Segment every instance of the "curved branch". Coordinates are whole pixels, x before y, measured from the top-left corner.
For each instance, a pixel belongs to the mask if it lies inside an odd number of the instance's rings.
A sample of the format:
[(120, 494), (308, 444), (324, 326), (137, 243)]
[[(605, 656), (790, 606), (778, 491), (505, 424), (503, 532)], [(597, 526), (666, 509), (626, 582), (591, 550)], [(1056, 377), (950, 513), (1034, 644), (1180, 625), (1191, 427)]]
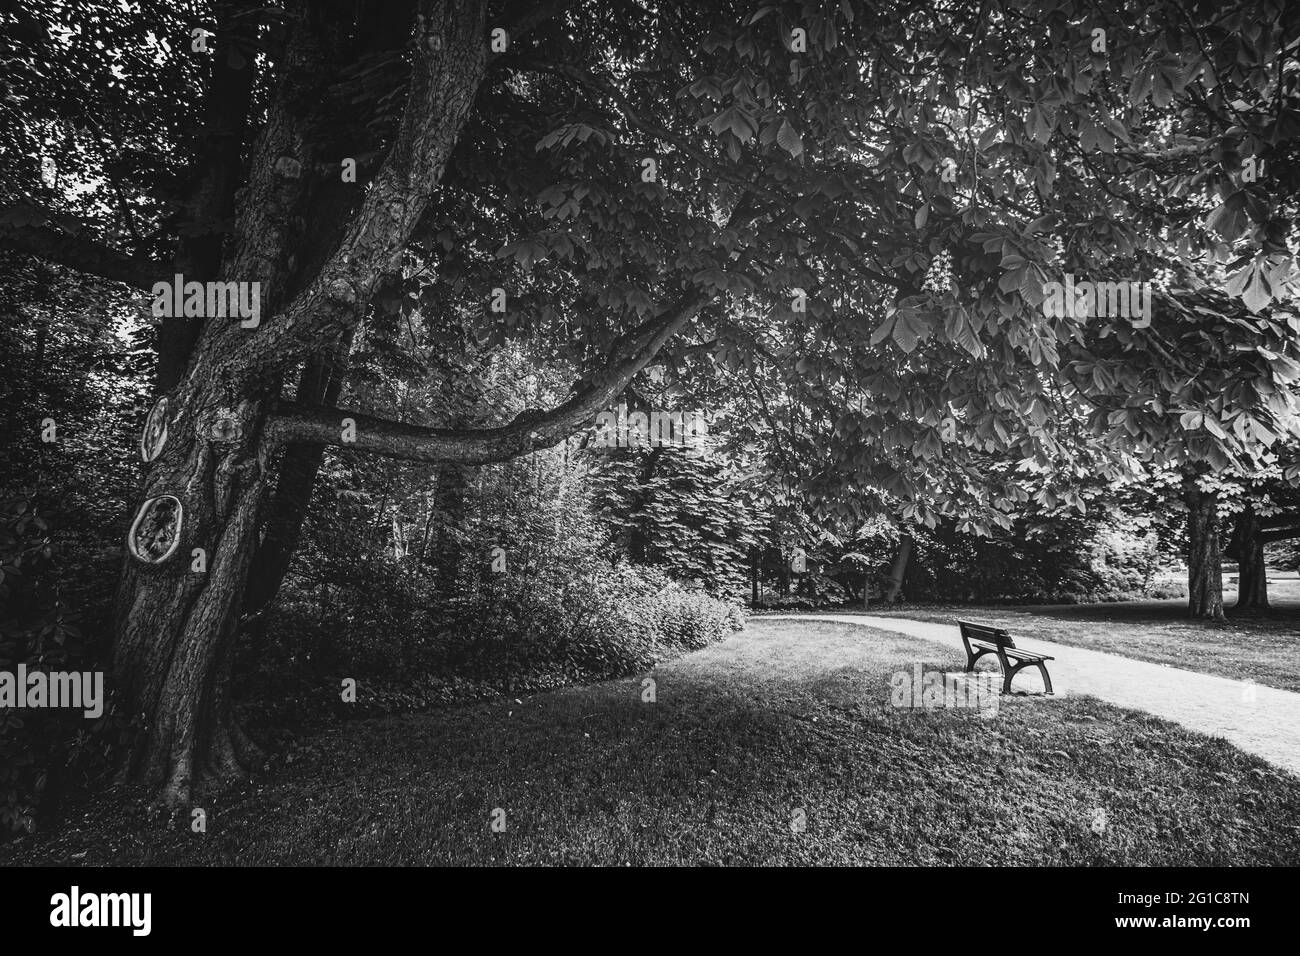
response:
[(483, 35), (486, 4), (472, 0), (450, 0), (423, 4), (425, 32), (416, 38), (420, 53), (415, 59), (406, 103), (398, 135), (338, 247), (318, 272), (316, 278), (255, 335), (235, 338), (225, 357), (235, 375), (255, 379), (269, 367), (283, 367), (314, 349), (318, 343), (350, 329), (360, 303), (368, 301), (380, 276), (391, 270), (435, 192), (487, 66)]
[[(608, 407), (634, 375), (647, 365), (669, 339), (698, 313), (708, 300), (703, 293), (691, 290), (647, 327), (629, 336), (612, 356), (609, 366), (587, 387), (558, 406), (544, 412), (526, 410), (505, 426), (476, 429), (436, 428), (392, 421), (342, 409), (293, 405), (281, 405), (267, 422), (265, 436), (272, 443), (307, 441), (355, 449), (412, 461), (481, 464), (507, 460), (537, 449), (557, 444)], [(353, 427), (345, 438), (344, 419), (351, 419)]]

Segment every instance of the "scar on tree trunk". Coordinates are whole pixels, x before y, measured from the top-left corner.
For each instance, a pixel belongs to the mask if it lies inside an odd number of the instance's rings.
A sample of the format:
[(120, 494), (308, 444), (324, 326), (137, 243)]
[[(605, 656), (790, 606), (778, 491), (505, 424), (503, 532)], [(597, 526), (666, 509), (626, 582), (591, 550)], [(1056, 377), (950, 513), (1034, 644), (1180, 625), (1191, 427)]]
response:
[[(256, 541), (257, 515), (265, 490), (265, 455), (251, 433), (240, 443), (220, 448), (188, 439), (194, 453), (180, 455), (183, 467), (175, 470), (167, 484), (194, 488), (168, 524), (150, 532), (132, 527), (118, 604), (118, 642), (114, 652), (115, 684), (129, 715), (145, 719), (124, 767), (124, 779), (162, 786), (159, 802), (172, 806), (190, 802), (193, 793), (243, 777), (261, 765), (262, 753), (234, 722), (230, 696), (230, 676), (243, 590)], [(165, 534), (176, 541), (166, 549), (148, 547)], [(191, 428), (170, 440), (173, 444), (195, 434)]]
[(1194, 479), (1188, 479), (1184, 485), (1183, 496), (1188, 508), (1188, 539), (1189, 611), (1192, 616), (1221, 622), (1225, 620), (1222, 593), (1221, 556), (1218, 529), (1217, 494), (1201, 490)]

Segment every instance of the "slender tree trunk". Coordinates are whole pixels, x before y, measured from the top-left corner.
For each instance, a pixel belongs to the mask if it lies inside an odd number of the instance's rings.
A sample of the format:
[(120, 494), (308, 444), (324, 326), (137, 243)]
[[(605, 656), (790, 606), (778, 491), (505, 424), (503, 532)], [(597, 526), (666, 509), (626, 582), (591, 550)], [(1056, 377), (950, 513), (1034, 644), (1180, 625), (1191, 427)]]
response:
[(901, 592), (909, 562), (913, 552), (915, 543), (913, 537), (909, 534), (902, 534), (900, 538), (897, 552), (892, 566), (888, 585), (885, 595), (885, 602), (891, 604), (896, 602)]
[(449, 464), (438, 467), (436, 474), (435, 507), (438, 514), (437, 531), (435, 535), (432, 560), (435, 586), (439, 594), (446, 597), (454, 594), (459, 580), (462, 558), (462, 547), (459, 522), (463, 513), (469, 478), (469, 469), (462, 465)]
[[(276, 596), (287, 572), (309, 509), (318, 473), (324, 459), (325, 447), (318, 443), (297, 443), (286, 448), (279, 459), (275, 487), (263, 524), (263, 534), (254, 559), (244, 610), (245, 614), (257, 614), (266, 608)], [(346, 364), (346, 342), (334, 357), (319, 357), (309, 364), (297, 391), (299, 401), (334, 405), (340, 393)]]
[(1192, 616), (1217, 621), (1225, 621), (1222, 591), (1221, 558), (1218, 529), (1217, 494), (1202, 491), (1196, 484), (1194, 479), (1189, 479), (1184, 485), (1184, 499), (1189, 509), (1188, 532), (1189, 610)]
[(1258, 515), (1248, 504), (1238, 517), (1234, 535), (1234, 544), (1239, 567), (1237, 609), (1256, 609), (1268, 607), (1267, 576), (1264, 555), (1265, 543), (1262, 536)]
[(426, 512), (421, 540), (421, 544), (415, 565), (417, 571), (424, 567), (435, 513), (435, 493), (426, 493), (425, 500)]

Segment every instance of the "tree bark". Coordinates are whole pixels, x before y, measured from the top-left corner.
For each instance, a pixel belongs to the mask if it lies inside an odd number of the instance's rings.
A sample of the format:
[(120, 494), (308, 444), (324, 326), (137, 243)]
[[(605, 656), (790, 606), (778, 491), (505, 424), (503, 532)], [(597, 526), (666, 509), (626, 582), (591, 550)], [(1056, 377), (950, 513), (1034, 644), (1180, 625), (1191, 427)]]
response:
[[(186, 214), (178, 230), (181, 236), (174, 262), (174, 270), (188, 281), (216, 280), (222, 264), (224, 243), (235, 213), (235, 195), (242, 173), (242, 162), (255, 76), (255, 53), (248, 43), (247, 31), (256, 30), (255, 3), (218, 1), (213, 4), (217, 50), (212, 59), (212, 73), (205, 104), (205, 121), (198, 140), (197, 157), (185, 204)], [(160, 393), (168, 391), (179, 382), (199, 333), (201, 319), (178, 316), (166, 319), (159, 329), (155, 388)]]
[(1192, 616), (1221, 622), (1225, 620), (1222, 592), (1221, 559), (1218, 529), (1217, 494), (1200, 490), (1194, 479), (1188, 479), (1184, 486), (1184, 499), (1188, 507), (1188, 536), (1189, 610)]
[[(324, 459), (325, 446), (318, 443), (297, 443), (286, 447), (278, 463), (276, 484), (262, 528), (263, 532), (253, 563), (243, 612), (248, 615), (258, 614), (267, 608), (277, 595), (292, 560), (310, 505), (318, 473)], [(334, 354), (318, 356), (305, 369), (297, 391), (298, 401), (320, 404), (334, 404), (340, 395), (345, 374), (351, 337), (347, 335)]]
[(1233, 542), (1239, 567), (1238, 582), (1238, 597), (1235, 607), (1239, 609), (1260, 609), (1268, 607), (1267, 576), (1264, 556), (1265, 541), (1262, 535), (1259, 518), (1253, 507), (1247, 505), (1238, 517), (1233, 537)]
[(231, 725), (228, 692), (231, 653), (243, 588), (254, 547), (258, 507), (263, 489), (266, 460), (256, 423), (264, 417), (265, 402), (252, 402), (245, 416), (246, 431), (239, 441), (222, 445), (197, 438), (198, 423), (210, 421), (216, 399), (210, 390), (192, 397), (200, 413), (184, 413), (170, 427), (190, 426), (169, 441), (177, 446), (163, 466), (153, 471), (146, 494), (176, 494), (183, 506), (177, 551), (160, 564), (147, 564), (129, 554), (119, 588), (114, 669), (115, 686), (128, 715), (142, 718), (141, 737), (126, 767), (129, 774), (163, 786), (162, 797), (168, 803), (188, 802), (193, 784), (203, 775), (225, 780), (257, 756), (241, 733)]
[[(204, 325), (175, 388), (169, 392), (167, 440), (159, 456), (147, 466), (135, 524), (142, 524), (145, 503), (161, 495), (174, 496), (182, 505), (175, 535), (158, 534), (177, 543), (156, 561), (128, 552), (118, 591), (113, 669), (119, 711), (139, 721), (140, 730), (125, 768), (128, 776), (158, 788), (164, 804), (184, 804), (205, 782), (241, 775), (258, 754), (231, 719), (229, 688), (234, 639), (257, 541), (257, 525), (276, 442), (268, 434), (268, 417), (283, 369), (349, 330), (386, 268), (396, 260), (439, 182), (484, 71), (484, 6), (469, 0), (427, 4), (425, 23), (442, 37), (437, 44), (420, 34), (402, 126), (384, 163), (329, 261), (296, 293), (292, 286), (294, 251), (309, 220), (305, 179), (283, 174), (282, 157), (312, 169), (310, 111), (316, 91), (338, 66), (337, 38), (318, 8), (303, 5), (285, 60), (287, 72), (257, 144), (235, 224), (235, 241), (221, 272), (224, 280), (261, 282), (263, 308), (277, 317), (255, 329), (211, 318)], [(238, 424), (234, 432), (213, 432), (213, 424), (229, 408)]]
[(456, 592), (461, 572), (463, 553), (459, 523), (463, 514), (470, 473), (468, 468), (454, 464), (442, 464), (436, 472), (435, 508), (438, 518), (431, 561), (433, 565), (435, 586), (439, 594), (448, 597)]

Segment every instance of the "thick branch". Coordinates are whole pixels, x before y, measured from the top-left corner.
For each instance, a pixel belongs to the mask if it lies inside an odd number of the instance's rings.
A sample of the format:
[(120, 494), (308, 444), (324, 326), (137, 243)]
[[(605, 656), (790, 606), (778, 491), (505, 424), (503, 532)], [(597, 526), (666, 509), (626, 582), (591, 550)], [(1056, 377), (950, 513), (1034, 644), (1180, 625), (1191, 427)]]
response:
[[(689, 292), (647, 328), (630, 335), (612, 357), (608, 367), (587, 387), (563, 403), (545, 412), (525, 411), (507, 425), (482, 429), (434, 428), (390, 421), (346, 410), (289, 405), (281, 407), (267, 422), (266, 437), (271, 442), (306, 441), (356, 449), (413, 461), (477, 464), (508, 460), (536, 449), (555, 445), (610, 406), (634, 375), (647, 365), (667, 341), (698, 313), (707, 300), (702, 292)], [(345, 432), (344, 419), (352, 419), (354, 429)]]
[(83, 273), (121, 282), (139, 288), (148, 289), (168, 272), (167, 267), (142, 258), (128, 255), (105, 245), (87, 235), (88, 227), (63, 228), (55, 223), (68, 217), (58, 216), (43, 208), (23, 204), (23, 217), (29, 220), (20, 224), (10, 221), (19, 207), (11, 206), (0, 209), (0, 244), (38, 257)]
[(1157, 150), (1117, 150), (1116, 155), (1143, 165), (1158, 165), (1200, 157), (1209, 152), (1216, 144), (1215, 139), (1208, 139), (1203, 141), (1172, 146)]
[(1263, 517), (1259, 519), (1260, 526), (1264, 528), (1274, 528), (1284, 526), (1290, 526), (1300, 524), (1300, 515), (1293, 511), (1289, 511), (1278, 514)]
[(416, 58), (399, 134), (337, 249), (310, 284), (256, 334), (233, 338), (227, 358), (236, 375), (256, 377), (267, 366), (282, 367), (317, 347), (319, 342), (347, 330), (357, 313), (357, 303), (368, 301), (380, 276), (392, 270), (437, 187), (485, 71), (484, 5), (470, 0), (451, 0), (425, 6), (426, 34), (417, 38), (421, 54)]

